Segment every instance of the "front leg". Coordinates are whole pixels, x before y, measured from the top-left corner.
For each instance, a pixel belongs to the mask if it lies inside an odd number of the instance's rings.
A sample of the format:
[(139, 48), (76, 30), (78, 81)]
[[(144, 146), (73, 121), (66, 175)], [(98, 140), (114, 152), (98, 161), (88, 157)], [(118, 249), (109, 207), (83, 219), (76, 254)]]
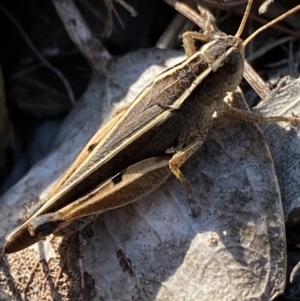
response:
[(182, 36), (183, 44), (186, 55), (189, 57), (196, 53), (196, 50), (194, 44), (194, 40), (199, 40), (203, 42), (207, 42), (208, 39), (207, 36), (197, 32), (187, 31)]

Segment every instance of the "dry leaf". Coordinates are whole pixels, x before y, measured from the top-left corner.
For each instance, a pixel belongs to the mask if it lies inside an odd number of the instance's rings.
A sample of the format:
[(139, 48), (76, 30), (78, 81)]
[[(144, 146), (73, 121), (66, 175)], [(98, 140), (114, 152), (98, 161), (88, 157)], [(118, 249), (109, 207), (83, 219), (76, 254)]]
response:
[[(278, 124), (263, 124), (261, 127), (266, 138), (272, 154), (281, 191), (286, 223), (287, 222), (292, 225), (300, 222), (300, 193), (299, 189), (300, 179), (300, 133), (298, 128), (284, 123)], [(256, 111), (268, 116), (281, 115), (290, 116), (293, 114), (299, 115), (300, 109), (300, 79), (285, 78), (281, 81), (276, 90), (264, 101), (259, 104)]]
[[(22, 289), (28, 300), (58, 299), (63, 300), (220, 300), (270, 300), (283, 291), (285, 286), (285, 244), (284, 221), (278, 185), (271, 157), (263, 135), (256, 125), (218, 116), (205, 144), (184, 166), (183, 171), (193, 188), (196, 207), (202, 211), (197, 218), (191, 217), (186, 193), (178, 181), (172, 178), (159, 189), (134, 204), (102, 214), (87, 230), (64, 239), (51, 237), (21, 252), (6, 256), (11, 276), (2, 260), (3, 272), (7, 278), (1, 277), (1, 289), (14, 294)], [(12, 188), (3, 198), (1, 205), (2, 238), (16, 226), (16, 220), (21, 214), (21, 209), (33, 195), (45, 196), (45, 192), (62, 173), (102, 121), (101, 112), (107, 112), (112, 103), (124, 97), (129, 101), (163, 69), (181, 60), (182, 56), (171, 59), (175, 51), (143, 50), (114, 60), (110, 65), (109, 79), (93, 80), (81, 102), (70, 115), (56, 144), (56, 148), (49, 156), (32, 168), (25, 178)]]

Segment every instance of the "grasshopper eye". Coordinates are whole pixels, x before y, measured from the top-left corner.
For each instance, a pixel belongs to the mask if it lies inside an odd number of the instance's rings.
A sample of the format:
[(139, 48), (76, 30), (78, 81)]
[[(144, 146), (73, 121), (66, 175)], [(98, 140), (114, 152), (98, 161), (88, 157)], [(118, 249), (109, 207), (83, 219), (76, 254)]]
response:
[(243, 67), (244, 66), (244, 62), (240, 52), (239, 52), (234, 49), (230, 49), (232, 50), (228, 52), (225, 59), (224, 65), (225, 71), (229, 74), (233, 75), (238, 73)]

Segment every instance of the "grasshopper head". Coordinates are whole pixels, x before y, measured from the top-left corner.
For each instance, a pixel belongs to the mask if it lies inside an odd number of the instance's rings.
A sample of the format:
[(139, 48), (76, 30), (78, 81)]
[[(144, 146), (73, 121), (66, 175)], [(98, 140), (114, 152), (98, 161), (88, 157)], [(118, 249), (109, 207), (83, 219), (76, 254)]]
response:
[(219, 84), (223, 86), (225, 90), (230, 92), (235, 90), (240, 83), (243, 75), (244, 65), (244, 58), (245, 56), (243, 42), (241, 39), (234, 36), (228, 36), (222, 33), (218, 33), (212, 37), (211, 41), (206, 44), (202, 47), (200, 51), (204, 58), (207, 63), (216, 74), (220, 80)]

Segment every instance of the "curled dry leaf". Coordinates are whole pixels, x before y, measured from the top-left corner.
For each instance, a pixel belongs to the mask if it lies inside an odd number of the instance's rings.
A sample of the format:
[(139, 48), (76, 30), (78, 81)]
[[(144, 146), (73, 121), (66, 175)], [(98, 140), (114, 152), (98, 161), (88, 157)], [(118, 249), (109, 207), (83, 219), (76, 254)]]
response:
[[(202, 213), (196, 218), (191, 217), (186, 193), (179, 183), (173, 178), (157, 190), (134, 204), (102, 214), (87, 230), (64, 239), (51, 237), (23, 251), (6, 257), (11, 275), (2, 261), (3, 273), (7, 273), (0, 283), (2, 289), (11, 294), (22, 291), (31, 300), (51, 298), (65, 300), (248, 300), (270, 300), (283, 291), (285, 284), (285, 246), (284, 221), (279, 190), (271, 156), (262, 134), (256, 125), (218, 115), (205, 144), (184, 166), (183, 171), (192, 186), (196, 206)], [(70, 114), (53, 152), (30, 171), (27, 176), (5, 195), (1, 203), (1, 241), (16, 224), (22, 207), (34, 195), (44, 196), (52, 182), (58, 179), (81, 147), (99, 126), (104, 103), (109, 104), (121, 99), (125, 95), (129, 101), (163, 69), (183, 59), (172, 51), (144, 50), (114, 60), (110, 65), (109, 78), (104, 81), (93, 81), (78, 107)]]
[[(286, 222), (291, 225), (296, 224), (300, 222), (300, 193), (299, 189), (300, 179), (300, 143), (299, 134), (300, 136), (299, 126), (292, 127), (288, 124), (281, 123), (279, 124), (265, 124), (261, 126), (263, 132), (270, 148), (273, 158), (278, 179), (281, 191), (283, 205)], [(293, 114), (299, 115), (300, 109), (300, 79), (292, 79), (287, 77), (282, 80), (272, 94), (265, 100), (259, 104), (256, 110), (266, 116), (279, 115), (291, 116)]]

